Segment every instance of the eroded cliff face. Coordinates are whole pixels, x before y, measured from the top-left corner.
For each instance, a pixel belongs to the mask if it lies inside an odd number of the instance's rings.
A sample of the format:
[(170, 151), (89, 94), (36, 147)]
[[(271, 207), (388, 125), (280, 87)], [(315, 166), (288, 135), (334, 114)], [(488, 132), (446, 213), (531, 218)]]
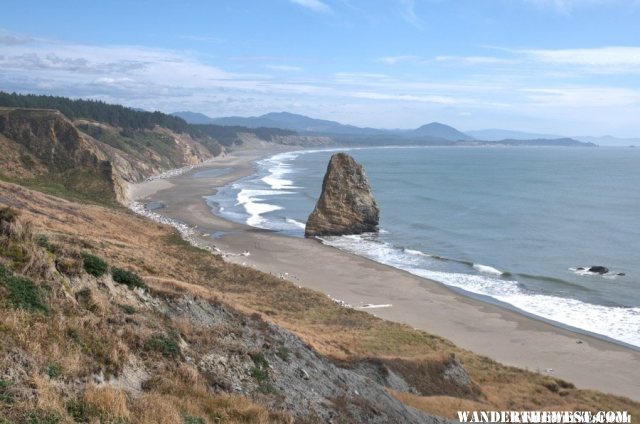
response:
[(177, 134), (165, 128), (158, 127), (151, 130), (127, 131), (96, 122), (84, 120), (73, 122), (56, 110), (0, 108), (0, 173), (7, 178), (49, 187), (57, 186), (95, 200), (125, 204), (128, 184), (138, 182), (151, 175), (163, 172), (168, 169), (201, 162), (218, 154), (220, 146), (213, 139), (197, 140), (186, 134)]
[(305, 230), (305, 237), (353, 234), (360, 234), (366, 232), (374, 232), (378, 230), (379, 214), (379, 209), (371, 190), (367, 177), (362, 166), (356, 163), (352, 157), (344, 153), (336, 153), (331, 158), (323, 182), (322, 191), (314, 210), (308, 218)]
[(51, 185), (59, 185), (75, 192), (108, 201), (117, 201), (122, 191), (112, 165), (96, 146), (86, 139), (68, 119), (58, 111), (26, 109), (0, 109), (0, 152), (4, 153), (0, 159), (0, 171), (8, 177), (38, 181)]

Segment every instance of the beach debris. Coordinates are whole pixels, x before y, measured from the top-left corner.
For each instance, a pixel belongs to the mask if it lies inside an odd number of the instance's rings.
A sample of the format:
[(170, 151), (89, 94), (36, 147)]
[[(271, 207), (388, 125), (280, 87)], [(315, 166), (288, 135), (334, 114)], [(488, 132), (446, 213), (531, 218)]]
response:
[(301, 368), (299, 368), (298, 371), (299, 377), (305, 380), (309, 380), (310, 378), (310, 377), (308, 373), (305, 369)]
[(349, 308), (353, 309), (353, 306), (346, 302), (342, 300), (335, 298), (334, 299), (331, 295), (327, 295), (329, 299), (336, 303), (340, 306), (342, 307)]
[(313, 211), (308, 218), (305, 229), (305, 237), (328, 236), (336, 236), (350, 234), (359, 234), (378, 231), (379, 215), (379, 209), (362, 166), (357, 163), (352, 157), (344, 153), (337, 153), (331, 157), (324, 177), (321, 194)]
[(361, 306), (360, 305), (359, 309), (368, 309), (381, 308), (385, 308), (392, 307), (392, 304), (365, 304)]
[(220, 157), (215, 157), (203, 161), (196, 164), (189, 165), (179, 168), (172, 169), (159, 174), (154, 175), (149, 177), (145, 179), (146, 182), (150, 181), (166, 179), (178, 176), (183, 174), (191, 170), (206, 166), (216, 161)]
[(181, 222), (159, 214), (148, 209), (144, 203), (134, 201), (129, 203), (129, 209), (138, 214), (159, 223), (171, 226), (177, 230), (183, 239), (195, 247), (208, 251), (213, 254), (222, 254), (219, 249), (200, 242), (197, 239), (197, 234), (194, 228)]

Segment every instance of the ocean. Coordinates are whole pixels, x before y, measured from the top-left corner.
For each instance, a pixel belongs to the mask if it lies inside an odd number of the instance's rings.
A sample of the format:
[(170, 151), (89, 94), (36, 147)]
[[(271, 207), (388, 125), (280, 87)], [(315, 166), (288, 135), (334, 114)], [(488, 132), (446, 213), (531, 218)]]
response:
[[(231, 220), (281, 232), (293, 237), (304, 237), (304, 224), (320, 193), (322, 181), (330, 155), (338, 151), (348, 151), (365, 169), (381, 211), (379, 233), (325, 238), (324, 243), (447, 285), (464, 294), (501, 304), (533, 316), (640, 347), (640, 149), (623, 148), (445, 147), (368, 148), (304, 151), (282, 153), (258, 162), (256, 174), (226, 186), (208, 199), (213, 212)], [(609, 272), (602, 275), (582, 270), (595, 265), (608, 267)]]

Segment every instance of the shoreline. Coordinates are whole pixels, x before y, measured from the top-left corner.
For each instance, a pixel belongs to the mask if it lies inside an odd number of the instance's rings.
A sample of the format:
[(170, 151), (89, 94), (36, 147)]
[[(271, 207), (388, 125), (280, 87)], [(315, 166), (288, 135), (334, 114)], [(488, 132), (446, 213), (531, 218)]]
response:
[[(313, 289), (384, 319), (403, 323), (450, 340), (458, 346), (489, 357), (505, 364), (540, 372), (570, 381), (580, 388), (590, 388), (640, 400), (640, 353), (632, 347), (548, 322), (507, 307), (463, 294), (446, 286), (312, 240), (293, 237), (232, 222), (212, 214), (203, 197), (213, 195), (217, 188), (254, 173), (254, 161), (277, 153), (296, 150), (289, 147), (270, 146), (262, 149), (239, 150), (201, 166), (197, 170), (225, 168), (230, 172), (213, 177), (193, 178), (194, 170), (167, 179), (156, 179), (131, 186), (129, 199), (161, 202), (166, 207), (152, 212), (193, 228), (192, 236), (197, 244), (221, 249), (226, 260), (248, 266), (285, 278), (297, 285)], [(363, 305), (387, 305), (379, 308), (362, 308)]]

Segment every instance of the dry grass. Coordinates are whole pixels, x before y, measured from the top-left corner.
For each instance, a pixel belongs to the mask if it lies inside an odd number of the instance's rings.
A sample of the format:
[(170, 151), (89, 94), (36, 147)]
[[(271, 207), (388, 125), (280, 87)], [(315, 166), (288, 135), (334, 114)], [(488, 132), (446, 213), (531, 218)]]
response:
[[(264, 317), (295, 332), (309, 345), (324, 354), (342, 360), (355, 360), (374, 357), (405, 363), (411, 362), (427, 368), (434, 358), (455, 354), (481, 392), (474, 401), (446, 395), (424, 397), (396, 394), (401, 400), (422, 410), (448, 416), (461, 405), (486, 409), (621, 409), (640, 416), (640, 405), (624, 398), (574, 388), (570, 385), (547, 376), (503, 365), (461, 349), (444, 339), (406, 326), (381, 320), (363, 312), (340, 307), (320, 293), (304, 289), (252, 269), (225, 263), (217, 257), (196, 249), (185, 248), (170, 228), (150, 222), (127, 211), (73, 203), (0, 182), (2, 201), (20, 210), (25, 221), (31, 222), (33, 235), (46, 234), (53, 245), (62, 246), (62, 256), (74, 258), (75, 252), (88, 251), (99, 255), (112, 265), (131, 269), (140, 275), (153, 293), (159, 296), (172, 297), (188, 294), (233, 305), (233, 309), (248, 314), (258, 312)], [(86, 377), (96, 371), (117, 373), (128, 360), (129, 355), (140, 350), (146, 339), (160, 328), (173, 329), (187, 336), (194, 345), (207, 343), (207, 333), (184, 322), (164, 322), (148, 315), (123, 292), (106, 287), (98, 290), (92, 288), (86, 306), (75, 298), (75, 289), (62, 285), (53, 294), (57, 305), (49, 318), (3, 307), (0, 346), (5, 350), (9, 346), (28, 352), (42, 368), (51, 361), (59, 364), (66, 378)], [(289, 422), (290, 417), (272, 412), (242, 397), (209, 394), (205, 383), (193, 368), (187, 365), (179, 367), (161, 365), (150, 383), (147, 401), (167, 406), (166, 417), (178, 411), (213, 423), (216, 416), (224, 417), (225, 422)], [(41, 275), (56, 266), (45, 255), (32, 262), (28, 272), (32, 275)], [(133, 422), (148, 422), (157, 418), (142, 416), (143, 411), (137, 401), (128, 399), (126, 405)], [(131, 304), (140, 309), (131, 318), (122, 311), (118, 304)], [(49, 406), (54, 409), (61, 407), (53, 401)]]
[(103, 387), (99, 388), (94, 386), (90, 386), (84, 391), (83, 400), (92, 415), (98, 416), (101, 420), (106, 421), (126, 420), (131, 417), (131, 413), (129, 409), (126, 394), (121, 390), (114, 389), (109, 387)]
[(155, 394), (148, 394), (136, 399), (134, 409), (136, 417), (136, 422), (140, 424), (172, 424), (181, 422), (181, 417), (179, 412), (174, 405), (173, 399), (166, 396)]
[(471, 400), (448, 396), (431, 396), (427, 397), (414, 395), (408, 393), (400, 392), (389, 389), (389, 392), (400, 401), (419, 410), (428, 411), (433, 414), (452, 419), (457, 419), (457, 411), (487, 410), (487, 404)]

